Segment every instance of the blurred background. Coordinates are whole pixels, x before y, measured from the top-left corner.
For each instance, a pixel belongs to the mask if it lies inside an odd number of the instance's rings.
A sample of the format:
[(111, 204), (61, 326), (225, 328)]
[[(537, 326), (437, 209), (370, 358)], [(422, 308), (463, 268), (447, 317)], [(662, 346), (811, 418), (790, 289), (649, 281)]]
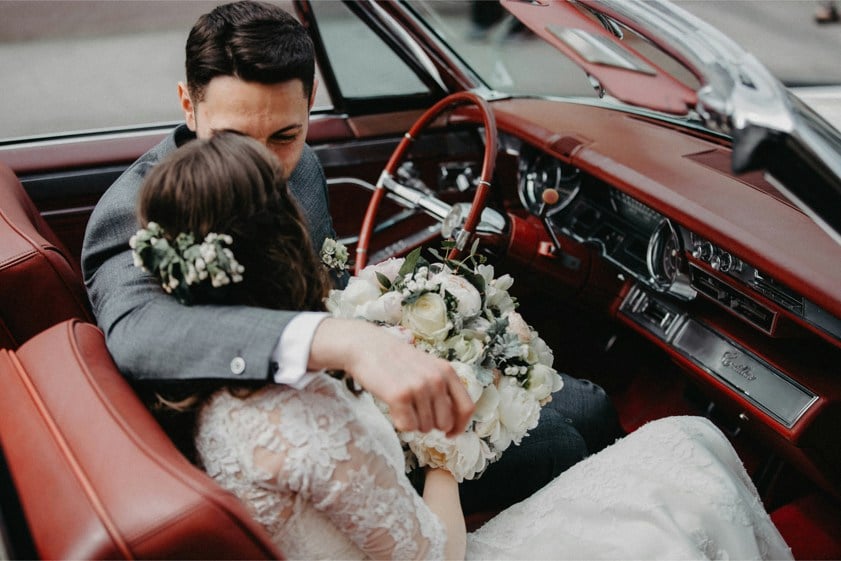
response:
[[(183, 78), (183, 49), (187, 34), (197, 17), (213, 8), (219, 2), (200, 0), (0, 0), (0, 140), (49, 133), (181, 120), (176, 94), (176, 83)], [(714, 25), (757, 56), (782, 81), (791, 87), (841, 85), (841, 24), (831, 20), (819, 23), (820, 16), (830, 5), (821, 0), (679, 0), (675, 3)], [(528, 50), (532, 41), (526, 32), (518, 36), (495, 22), (485, 28), (471, 17), (471, 0), (449, 2), (446, 12), (449, 27), (458, 31), (462, 44), (455, 47), (484, 54), (492, 64), (496, 48)], [(323, 31), (338, 34), (350, 53), (349, 64), (365, 64), (364, 52), (354, 48), (354, 34), (346, 23), (346, 12), (330, 7), (331, 0), (315, 0)], [(584, 87), (578, 75), (564, 85), (565, 75), (542, 71), (540, 60), (534, 57), (534, 79), (548, 80), (551, 91), (573, 92)], [(826, 111), (840, 105), (836, 92), (819, 88), (802, 91), (812, 104), (827, 103)], [(322, 91), (316, 106), (327, 107), (331, 103)], [(291, 9), (289, 0), (282, 4)]]

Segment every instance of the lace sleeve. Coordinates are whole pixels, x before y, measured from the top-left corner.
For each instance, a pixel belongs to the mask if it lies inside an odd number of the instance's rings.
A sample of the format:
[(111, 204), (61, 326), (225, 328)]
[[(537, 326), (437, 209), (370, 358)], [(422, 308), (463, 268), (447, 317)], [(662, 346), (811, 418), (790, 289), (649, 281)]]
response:
[[(276, 386), (268, 387), (244, 399), (230, 398), (227, 406), (221, 407), (212, 399), (208, 408), (226, 410), (223, 422), (240, 428), (230, 444), (238, 447), (237, 460), (249, 483), (285, 499), (272, 505), (272, 516), (289, 517), (313, 508), (322, 515), (306, 518), (322, 525), (332, 525), (368, 557), (378, 559), (442, 559), (446, 537), (443, 527), (410, 484), (403, 470), (403, 455), (393, 430), (367, 395), (353, 396), (340, 383), (321, 375), (302, 391)], [(197, 444), (203, 456), (211, 456), (209, 439), (201, 436), (213, 433), (208, 429), (213, 423), (204, 411)], [(309, 540), (320, 540), (327, 528), (308, 527)]]

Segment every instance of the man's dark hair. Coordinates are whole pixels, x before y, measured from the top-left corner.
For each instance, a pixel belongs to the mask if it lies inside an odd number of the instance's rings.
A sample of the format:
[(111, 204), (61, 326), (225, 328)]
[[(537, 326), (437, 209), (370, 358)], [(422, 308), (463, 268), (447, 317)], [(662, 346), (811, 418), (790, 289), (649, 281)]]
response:
[(202, 102), (208, 83), (217, 76), (231, 76), (245, 81), (271, 85), (299, 78), (302, 82), (305, 96), (309, 98), (312, 92), (314, 76), (314, 51), (312, 42), (305, 28), (290, 14), (276, 5), (248, 0), (218, 6), (210, 12), (201, 16), (191, 30), (186, 45), (186, 76), (188, 89), (194, 103)]

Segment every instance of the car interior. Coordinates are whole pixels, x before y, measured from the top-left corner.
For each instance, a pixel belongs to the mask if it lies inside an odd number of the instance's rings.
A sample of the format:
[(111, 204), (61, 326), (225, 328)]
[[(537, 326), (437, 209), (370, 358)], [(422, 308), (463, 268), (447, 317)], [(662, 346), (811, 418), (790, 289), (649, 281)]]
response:
[[(556, 368), (602, 385), (613, 400), (625, 432), (667, 415), (704, 415), (729, 436), (796, 559), (841, 559), (841, 384), (841, 299), (837, 285), (841, 247), (791, 202), (762, 170), (734, 173), (730, 138), (643, 111), (607, 110), (593, 102), (561, 103), (551, 99), (512, 96), (491, 101), (497, 146), (486, 206), (504, 218), (501, 227), (479, 232), (480, 248), (500, 273), (511, 273), (520, 312), (554, 351)], [(206, 558), (283, 559), (283, 552), (235, 499), (182, 456), (120, 374), (89, 309), (78, 264), (86, 222), (98, 198), (127, 166), (169, 133), (171, 123), (59, 137), (44, 141), (0, 142), (0, 461), (0, 530), (8, 559)], [(405, 134), (442, 92), (432, 88), (428, 95), (344, 100), (328, 63), (319, 66), (335, 105), (312, 113), (308, 139), (325, 169), (336, 233), (353, 254), (370, 198)], [(474, 201), (488, 142), (488, 122), (475, 107), (458, 105), (430, 122), (392, 171), (400, 181), (450, 206)], [(387, 194), (370, 228), (368, 263), (406, 254), (418, 246), (441, 248), (441, 219)], [(468, 90), (470, 79), (446, 66), (446, 55), (433, 45), (426, 53), (450, 91)], [(420, 32), (409, 19), (401, 22), (409, 35)], [(468, 527), (480, 525), (487, 515), (468, 519)]]

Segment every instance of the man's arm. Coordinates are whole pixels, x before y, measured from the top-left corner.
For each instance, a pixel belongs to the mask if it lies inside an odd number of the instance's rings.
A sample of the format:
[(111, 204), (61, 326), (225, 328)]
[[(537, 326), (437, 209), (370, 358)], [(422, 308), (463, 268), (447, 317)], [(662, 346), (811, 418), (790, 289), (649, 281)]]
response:
[[(133, 265), (128, 239), (136, 231), (135, 200), (146, 170), (158, 160), (136, 162), (103, 196), (88, 223), (82, 257), (84, 277), (97, 321), (105, 333), (108, 346), (119, 368), (127, 377), (138, 380), (184, 380), (206, 378), (229, 379), (236, 381), (269, 379), (271, 356), (286, 325), (297, 313), (238, 306), (184, 306), (165, 293), (149, 275)], [(447, 432), (463, 430), (474, 406), (447, 362), (436, 359), (367, 322), (327, 319), (316, 330), (310, 351), (310, 368), (345, 369), (365, 388), (388, 404), (400, 430), (428, 430), (435, 427)]]
[(238, 381), (268, 379), (270, 356), (284, 327), (296, 312), (273, 312), (265, 309), (234, 306), (184, 306), (165, 293), (149, 274), (134, 266), (128, 240), (138, 227), (135, 216), (135, 199), (145, 172), (154, 163), (141, 160), (120, 177), (99, 202), (88, 224), (82, 255), (82, 265), (89, 297), (98, 323), (105, 333), (109, 349), (121, 371), (131, 379), (178, 380), (205, 378), (228, 378)]
[(452, 436), (462, 433), (474, 410), (473, 403), (449, 362), (422, 351), (376, 325), (360, 320), (329, 318), (322, 321), (315, 333), (310, 352), (310, 369), (330, 368), (345, 370), (364, 388), (389, 405), (389, 411), (396, 428), (403, 431), (419, 430), (425, 432), (436, 428)]

